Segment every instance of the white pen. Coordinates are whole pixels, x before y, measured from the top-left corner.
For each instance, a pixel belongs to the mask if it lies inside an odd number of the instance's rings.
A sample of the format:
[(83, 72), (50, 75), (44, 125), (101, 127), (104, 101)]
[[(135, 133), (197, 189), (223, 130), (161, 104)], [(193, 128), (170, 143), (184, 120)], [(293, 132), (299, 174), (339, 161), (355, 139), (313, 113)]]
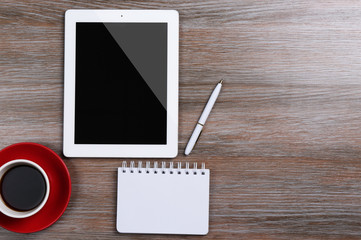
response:
[(193, 132), (185, 149), (185, 155), (189, 155), (190, 153), (193, 149), (202, 131), (204, 125), (216, 101), (220, 92), (222, 86), (223, 80), (223, 78), (216, 86), (211, 95), (199, 119)]

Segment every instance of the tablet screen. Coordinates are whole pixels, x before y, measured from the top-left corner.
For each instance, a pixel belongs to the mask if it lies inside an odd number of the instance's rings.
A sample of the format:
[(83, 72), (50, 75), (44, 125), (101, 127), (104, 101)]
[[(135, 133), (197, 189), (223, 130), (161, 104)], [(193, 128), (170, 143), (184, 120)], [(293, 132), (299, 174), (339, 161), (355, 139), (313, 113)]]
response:
[(91, 23), (77, 22), (76, 27), (75, 108), (75, 144), (167, 144), (167, 23)]

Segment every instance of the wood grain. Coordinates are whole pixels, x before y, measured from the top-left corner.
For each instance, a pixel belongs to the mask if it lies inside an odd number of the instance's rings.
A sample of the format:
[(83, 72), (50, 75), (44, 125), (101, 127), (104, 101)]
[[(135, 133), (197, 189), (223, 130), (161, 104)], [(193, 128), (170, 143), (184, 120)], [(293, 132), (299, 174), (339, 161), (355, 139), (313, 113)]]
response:
[[(302, 0), (250, 1), (246, 0), (172, 1), (77, 1), (67, 0), (50, 2), (41, 0), (19, 1), (2, 0), (0, 4), (0, 148), (22, 141), (38, 142), (55, 150), (58, 154), (62, 153), (64, 11), (68, 9), (177, 9), (180, 14), (180, 83), (179, 156), (169, 161), (205, 162), (211, 170), (210, 233), (205, 237), (183, 236), (171, 236), (175, 238), (230, 239), (361, 239), (361, 118), (361, 2), (353, 0), (306, 1)], [(47, 229), (38, 233), (23, 235), (0, 229), (0, 239), (130, 239), (169, 239), (170, 235), (138, 235), (118, 234), (115, 229), (116, 189), (116, 169), (123, 159), (69, 159), (63, 158), (71, 174), (73, 191), (69, 207), (59, 221)], [(183, 154), (185, 145), (213, 87), (220, 78), (225, 78), (224, 87), (195, 150), (187, 158)]]

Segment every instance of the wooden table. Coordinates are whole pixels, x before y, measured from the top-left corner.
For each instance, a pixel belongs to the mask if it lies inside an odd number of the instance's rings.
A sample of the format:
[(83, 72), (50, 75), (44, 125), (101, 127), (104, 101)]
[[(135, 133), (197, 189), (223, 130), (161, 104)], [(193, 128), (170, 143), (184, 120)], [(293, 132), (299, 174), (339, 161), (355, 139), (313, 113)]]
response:
[[(203, 237), (173, 236), (179, 238), (250, 239), (361, 239), (361, 2), (349, 0), (310, 1), (302, 0), (248, 1), (244, 0), (186, 1), (50, 1), (35, 0), (29, 1), (2, 0), (0, 4), (0, 148), (22, 141), (36, 142), (49, 147), (62, 156), (71, 174), (73, 191), (69, 206), (60, 220), (47, 229), (37, 233), (24, 235), (0, 229), (0, 239), (150, 239), (169, 239), (171, 235), (130, 235), (117, 233), (115, 228), (116, 194), (116, 169), (123, 159), (67, 159), (62, 154), (64, 11), (68, 9), (88, 8), (93, 9), (177, 9), (180, 14), (180, 77), (179, 154), (173, 161), (205, 162), (211, 170), (210, 233)], [(224, 87), (197, 146), (190, 156), (184, 157), (183, 151), (195, 124), (214, 86), (223, 77)]]

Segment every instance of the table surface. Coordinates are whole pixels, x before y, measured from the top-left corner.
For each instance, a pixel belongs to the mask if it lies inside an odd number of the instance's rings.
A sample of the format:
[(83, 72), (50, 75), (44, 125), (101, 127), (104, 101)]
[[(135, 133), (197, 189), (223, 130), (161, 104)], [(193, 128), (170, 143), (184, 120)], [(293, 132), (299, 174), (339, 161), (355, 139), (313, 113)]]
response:
[[(69, 169), (72, 181), (72, 195), (68, 208), (58, 222), (41, 232), (23, 235), (0, 229), (0, 239), (108, 239), (112, 238), (129, 239), (167, 239), (171, 235), (133, 235), (117, 233), (115, 228), (116, 210), (116, 170), (124, 159), (69, 159), (62, 156), (63, 100), (63, 80), (64, 12), (68, 9), (177, 9), (180, 15), (179, 150), (177, 158), (166, 160), (177, 162), (204, 162), (211, 171), (210, 204), (210, 233), (206, 236), (173, 236), (177, 238), (228, 239), (356, 239), (361, 237), (361, 8), (361, 2), (353, 0), (275, 1), (220, 0), (214, 1), (84, 1), (49, 1), (35, 0), (27, 1), (3, 0), (0, 4), (0, 149), (17, 142), (30, 141), (48, 146), (60, 155)], [(190, 156), (184, 156), (183, 151), (198, 118), (214, 86), (222, 77), (225, 81), (223, 89), (198, 144)]]

